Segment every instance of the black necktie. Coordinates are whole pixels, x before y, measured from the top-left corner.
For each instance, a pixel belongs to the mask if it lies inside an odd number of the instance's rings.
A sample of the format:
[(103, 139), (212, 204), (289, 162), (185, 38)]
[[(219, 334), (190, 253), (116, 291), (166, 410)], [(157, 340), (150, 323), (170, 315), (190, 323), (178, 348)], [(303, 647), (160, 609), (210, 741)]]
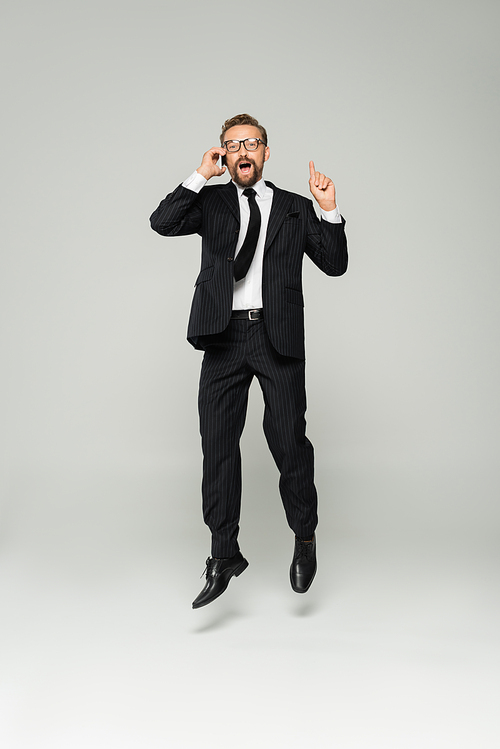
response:
[(242, 246), (237, 255), (234, 262), (234, 277), (237, 282), (245, 277), (247, 273), (254, 256), (260, 231), (261, 221), (261, 214), (256, 202), (256, 191), (252, 188), (247, 188), (242, 192), (248, 199), (250, 214), (248, 229)]

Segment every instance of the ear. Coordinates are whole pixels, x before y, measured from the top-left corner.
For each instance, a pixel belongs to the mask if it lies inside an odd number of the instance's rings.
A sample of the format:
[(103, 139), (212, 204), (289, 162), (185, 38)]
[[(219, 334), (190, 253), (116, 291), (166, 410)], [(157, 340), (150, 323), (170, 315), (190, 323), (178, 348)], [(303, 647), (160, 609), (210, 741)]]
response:
[(270, 149), (267, 145), (265, 148), (264, 162), (265, 161), (267, 161), (270, 157)]

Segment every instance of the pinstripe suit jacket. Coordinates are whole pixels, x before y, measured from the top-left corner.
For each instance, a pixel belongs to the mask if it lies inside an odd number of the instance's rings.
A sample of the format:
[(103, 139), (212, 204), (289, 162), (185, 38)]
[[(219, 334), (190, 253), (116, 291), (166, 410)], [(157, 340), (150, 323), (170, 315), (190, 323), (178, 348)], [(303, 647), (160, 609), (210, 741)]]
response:
[[(304, 252), (325, 273), (332, 276), (342, 275), (347, 269), (347, 244), (344, 228), (345, 220), (340, 224), (333, 224), (317, 218), (312, 201), (296, 194), (279, 189), (274, 184), (267, 182), (274, 192), (264, 251), (262, 289), (265, 325), (270, 341), (279, 353), (301, 359), (305, 358), (302, 280), (302, 264)], [(198, 233), (202, 238), (201, 269), (195, 284), (195, 290), (188, 327), (188, 340), (197, 348), (201, 348), (199, 340), (201, 336), (219, 333), (228, 326), (232, 309), (233, 287), (233, 261), (239, 233), (240, 213), (236, 187), (231, 182), (221, 185), (207, 185), (198, 193), (180, 186), (165, 198), (151, 216), (151, 227), (163, 236), (177, 236)]]

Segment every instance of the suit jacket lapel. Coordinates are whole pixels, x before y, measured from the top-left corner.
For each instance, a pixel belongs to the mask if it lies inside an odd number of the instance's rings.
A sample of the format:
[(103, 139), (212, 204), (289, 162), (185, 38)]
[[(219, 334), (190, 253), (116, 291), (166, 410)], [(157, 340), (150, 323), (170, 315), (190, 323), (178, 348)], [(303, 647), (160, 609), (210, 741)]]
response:
[(233, 214), (234, 214), (240, 224), (240, 210), (238, 200), (238, 195), (236, 186), (231, 182), (225, 184), (223, 189), (221, 189), (219, 193)]
[(273, 241), (287, 214), (290, 205), (293, 199), (293, 195), (276, 187), (273, 183), (265, 181), (270, 186), (273, 191), (273, 198), (264, 250), (266, 252)]
[[(281, 226), (288, 212), (289, 207), (293, 199), (293, 194), (282, 190), (276, 187), (273, 183), (266, 181), (273, 191), (273, 198), (267, 231), (264, 250), (265, 252), (269, 248)], [(240, 209), (238, 199), (238, 192), (232, 181), (223, 186), (219, 193), (228, 207), (240, 224)]]

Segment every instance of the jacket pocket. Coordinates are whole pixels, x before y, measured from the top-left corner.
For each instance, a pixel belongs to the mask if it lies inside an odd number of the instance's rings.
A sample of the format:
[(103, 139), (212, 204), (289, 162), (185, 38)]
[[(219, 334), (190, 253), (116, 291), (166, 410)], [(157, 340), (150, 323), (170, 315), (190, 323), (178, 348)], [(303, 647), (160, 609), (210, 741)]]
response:
[(300, 306), (304, 307), (304, 301), (302, 292), (298, 290), (285, 287), (285, 297), (287, 302)]
[(214, 270), (214, 266), (210, 266), (200, 271), (200, 272), (196, 280), (195, 285), (196, 286), (209, 280), (212, 278)]

